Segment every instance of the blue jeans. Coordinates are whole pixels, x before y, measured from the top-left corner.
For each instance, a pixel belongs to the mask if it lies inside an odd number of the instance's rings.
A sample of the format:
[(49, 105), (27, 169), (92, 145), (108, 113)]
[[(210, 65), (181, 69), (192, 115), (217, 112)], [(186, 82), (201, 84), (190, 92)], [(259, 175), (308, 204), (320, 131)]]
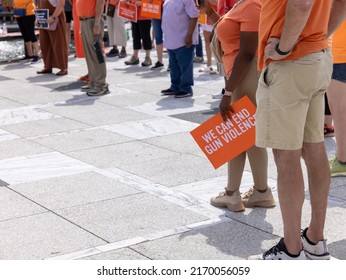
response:
[(161, 27), (161, 23), (162, 23), (161, 19), (154, 19), (153, 17), (152, 22), (152, 26), (154, 33), (154, 34), (156, 45), (159, 45), (163, 43), (163, 32)]
[(345, 83), (346, 83), (346, 63), (341, 63), (339, 64), (333, 64), (333, 68), (332, 79)]
[(168, 48), (170, 70), (171, 86), (170, 88), (174, 91), (177, 92), (193, 93), (192, 86), (194, 84), (193, 75), (193, 64), (194, 50), (194, 46), (187, 48), (184, 46), (177, 49), (172, 50)]
[(203, 57), (203, 49), (202, 38), (200, 32), (200, 24), (198, 24), (198, 45), (196, 45), (196, 56), (199, 57)]

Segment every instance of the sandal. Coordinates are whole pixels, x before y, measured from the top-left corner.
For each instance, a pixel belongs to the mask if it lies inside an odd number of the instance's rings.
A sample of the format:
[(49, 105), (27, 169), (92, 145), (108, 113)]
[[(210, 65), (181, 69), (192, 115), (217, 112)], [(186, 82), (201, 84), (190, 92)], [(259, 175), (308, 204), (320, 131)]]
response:
[(51, 74), (52, 73), (52, 69), (43, 69), (39, 71), (37, 71), (37, 74)]
[(55, 74), (58, 76), (61, 76), (69, 74), (68, 73), (67, 69), (63, 70), (62, 70)]

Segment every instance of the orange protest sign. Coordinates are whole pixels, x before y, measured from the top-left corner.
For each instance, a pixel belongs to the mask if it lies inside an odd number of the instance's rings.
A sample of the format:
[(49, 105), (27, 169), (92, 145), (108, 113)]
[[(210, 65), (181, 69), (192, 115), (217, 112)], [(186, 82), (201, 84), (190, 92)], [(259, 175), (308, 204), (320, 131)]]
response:
[(124, 1), (120, 1), (118, 7), (118, 16), (122, 18), (127, 19), (133, 22), (137, 22), (137, 8), (135, 4), (132, 4)]
[(150, 4), (149, 0), (142, 0), (141, 11), (140, 11), (142, 16), (145, 17), (150, 18), (161, 19), (161, 0), (152, 0)]
[(198, 23), (202, 25), (206, 24), (207, 22), (207, 17), (205, 13), (204, 12), (200, 12), (198, 19)]
[(232, 118), (224, 122), (220, 113), (211, 118), (192, 131), (190, 132), (192, 136), (214, 167), (215, 169), (227, 162), (248, 149), (255, 144), (255, 116), (256, 108), (247, 96), (245, 96), (233, 104), (232, 107), (235, 113), (232, 113)]

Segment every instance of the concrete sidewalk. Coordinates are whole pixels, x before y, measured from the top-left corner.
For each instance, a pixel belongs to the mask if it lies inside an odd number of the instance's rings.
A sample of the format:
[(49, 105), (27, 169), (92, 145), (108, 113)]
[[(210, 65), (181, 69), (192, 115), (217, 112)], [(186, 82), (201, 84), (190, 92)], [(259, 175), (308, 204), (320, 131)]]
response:
[[(272, 209), (247, 209), (242, 213), (234, 213), (209, 206), (209, 198), (224, 189), (227, 179), (225, 166), (215, 170), (192, 139), (189, 132), (214, 114), (220, 101), (211, 99), (211, 94), (223, 88), (223, 80), (220, 76), (198, 73), (199, 64), (195, 64), (195, 82), (193, 98), (176, 99), (159, 95), (161, 90), (169, 87), (169, 73), (164, 69), (155, 71), (139, 66), (124, 66), (124, 59), (107, 59), (108, 78), (111, 94), (97, 98), (89, 97), (79, 91), (81, 84), (76, 78), (87, 73), (84, 59), (69, 58), (69, 76), (41, 75), (35, 74), (43, 65), (23, 62), (0, 64), (0, 184), (0, 259), (237, 259), (245, 259), (250, 255), (261, 253), (277, 242), (282, 234), (282, 226), (279, 206)], [(335, 258), (346, 260), (346, 178), (334, 178), (332, 183), (326, 230), (330, 251)], [(276, 197), (276, 172), (271, 153), (269, 173), (271, 186)], [(243, 176), (242, 191), (246, 191), (253, 183), (248, 164)], [(303, 215), (303, 227), (307, 226), (310, 215), (309, 197), (307, 195)], [(329, 156), (335, 154), (335, 140), (331, 138), (325, 140)], [(168, 66), (168, 58), (165, 54), (164, 65)], [(157, 61), (153, 49), (153, 64)], [(141, 52), (141, 61), (145, 58)]]

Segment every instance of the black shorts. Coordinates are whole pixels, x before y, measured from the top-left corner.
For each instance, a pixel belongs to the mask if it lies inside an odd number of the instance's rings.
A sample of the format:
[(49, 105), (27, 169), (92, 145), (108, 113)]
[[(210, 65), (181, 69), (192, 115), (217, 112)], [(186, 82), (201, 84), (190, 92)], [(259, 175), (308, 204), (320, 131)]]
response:
[(73, 19), (72, 12), (73, 11), (65, 11), (66, 21), (66, 23), (71, 23), (72, 19)]

